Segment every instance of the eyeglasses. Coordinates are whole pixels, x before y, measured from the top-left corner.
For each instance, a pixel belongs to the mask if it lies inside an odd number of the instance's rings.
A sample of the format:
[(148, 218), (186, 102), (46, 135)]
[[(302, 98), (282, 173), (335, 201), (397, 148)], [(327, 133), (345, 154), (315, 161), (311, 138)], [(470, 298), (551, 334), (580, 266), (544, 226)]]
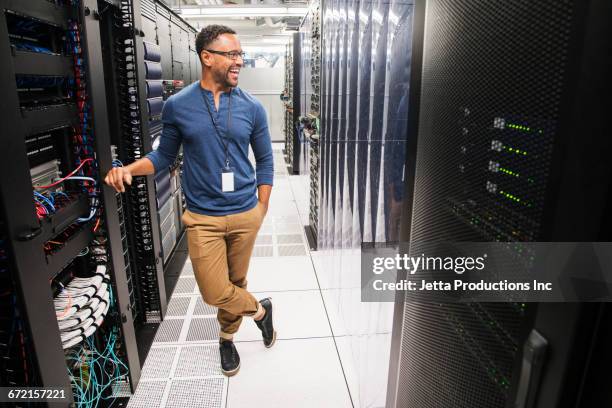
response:
[(244, 60), (246, 53), (244, 52), (232, 51), (226, 52), (214, 50), (206, 49), (203, 51), (205, 51), (216, 54), (222, 55), (229, 58), (233, 60), (235, 60), (239, 57)]

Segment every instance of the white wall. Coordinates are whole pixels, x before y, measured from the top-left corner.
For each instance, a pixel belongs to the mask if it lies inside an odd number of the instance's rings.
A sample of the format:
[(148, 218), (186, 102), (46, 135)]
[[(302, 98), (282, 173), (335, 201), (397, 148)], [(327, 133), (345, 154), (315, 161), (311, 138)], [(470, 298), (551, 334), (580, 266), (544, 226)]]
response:
[(284, 114), (283, 107), (280, 96), (284, 88), (284, 68), (282, 66), (271, 68), (253, 68), (243, 67), (240, 73), (238, 86), (242, 89), (247, 91), (261, 102), (266, 110), (269, 128), (272, 141), (284, 141), (283, 130)]

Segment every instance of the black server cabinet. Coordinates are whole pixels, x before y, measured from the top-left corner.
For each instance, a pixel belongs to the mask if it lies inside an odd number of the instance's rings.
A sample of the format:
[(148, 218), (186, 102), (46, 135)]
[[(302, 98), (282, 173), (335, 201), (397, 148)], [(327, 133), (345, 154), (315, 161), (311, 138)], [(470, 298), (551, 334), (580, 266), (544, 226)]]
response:
[[(100, 16), (96, 0), (87, 0), (80, 4), (53, 3), (46, 1), (1, 1), (0, 6), (0, 52), (2, 56), (0, 88), (3, 94), (1, 115), (4, 124), (0, 185), (2, 236), (3, 286), (10, 277), (14, 311), (19, 310), (23, 350), (20, 355), (31, 364), (26, 382), (13, 385), (60, 386), (70, 390), (71, 385), (53, 301), (53, 289), (61, 276), (67, 285), (73, 277), (64, 273), (69, 268), (76, 268), (77, 257), (87, 257), (104, 263), (110, 274), (108, 288), (112, 288), (116, 306), (106, 314), (104, 331), (119, 330), (118, 351), (127, 367), (131, 384), (135, 388), (140, 376), (140, 364), (137, 353), (131, 316), (132, 312), (122, 244), (122, 226), (118, 219), (123, 210), (120, 199), (113, 190), (101, 185), (101, 176), (111, 168), (112, 156), (108, 123), (100, 35)], [(35, 203), (33, 197), (35, 170), (39, 164), (59, 163), (59, 167), (44, 174), (45, 180), (53, 180), (74, 170), (76, 160), (90, 177), (96, 177), (96, 184), (86, 193), (71, 185), (64, 190), (53, 189), (57, 196), (42, 190), (54, 199), (51, 203), (39, 193), (38, 198), (48, 204)], [(88, 218), (83, 216), (83, 211), (92, 212)], [(69, 406), (68, 402), (49, 405)]]
[(291, 94), (292, 100), (292, 109), (290, 117), (291, 122), (286, 125), (290, 126), (289, 133), (291, 148), (290, 166), (289, 168), (290, 174), (299, 174), (300, 170), (299, 166), (300, 162), (301, 146), (301, 140), (300, 133), (298, 129), (298, 122), (299, 124), (301, 101), (300, 103), (301, 91), (300, 75), (301, 67), (301, 33), (293, 33), (292, 46), (292, 61), (290, 74), (292, 78), (291, 84), (292, 88)]
[(317, 234), (319, 207), (319, 169), (320, 165), (319, 154), (320, 126), (320, 90), (321, 40), (321, 7), (319, 2), (312, 4), (300, 27), (301, 38), (301, 60), (300, 77), (301, 87), (300, 108), (301, 112), (300, 125), (303, 135), (303, 148), (302, 155), (304, 166), (301, 172), (308, 175), (310, 180), (309, 203), (309, 225), (305, 226), (305, 230), (311, 250), (315, 250), (317, 246)]
[[(145, 48), (143, 38), (144, 32), (140, 30), (142, 21), (139, 1), (122, 0), (118, 7), (109, 6), (109, 11), (102, 14), (104, 59), (105, 68), (104, 77), (108, 91), (109, 121), (112, 128), (112, 142), (115, 147), (114, 158), (122, 165), (127, 165), (142, 157), (151, 150), (151, 140), (149, 136), (149, 111), (159, 106), (151, 106), (147, 97), (146, 75), (160, 74), (159, 64), (144, 61)], [(144, 177), (134, 177), (132, 184), (120, 197), (125, 205), (124, 219), (126, 234), (126, 261), (133, 277), (131, 281), (131, 292), (133, 307), (132, 323), (138, 328), (144, 323), (159, 323), (165, 314), (166, 298), (161, 259), (161, 240), (159, 230), (154, 180), (152, 176)], [(144, 343), (139, 340), (139, 348)]]
[[(151, 316), (150, 321), (160, 320), (165, 316), (167, 304), (167, 297), (165, 291), (162, 256), (161, 248), (162, 248), (158, 217), (154, 215), (157, 211), (155, 189), (155, 182), (153, 176), (146, 176), (146, 190), (148, 193), (148, 209), (150, 216), (149, 220), (151, 229), (152, 243), (153, 249), (146, 257), (149, 263), (147, 267), (155, 275), (156, 287), (152, 290), (155, 290), (159, 308), (158, 312), (158, 316)], [(142, 128), (142, 153), (143, 155), (152, 151), (152, 143), (151, 138), (145, 136), (150, 134), (149, 125), (149, 110), (147, 98), (147, 84), (146, 79), (148, 75), (147, 68), (144, 56), (145, 50), (142, 34), (134, 37), (137, 66), (138, 90), (138, 97), (140, 104), (140, 108)], [(134, 28), (142, 27), (142, 16), (140, 10), (140, 0), (133, 0)]]
[[(610, 241), (611, 209), (610, 183), (612, 174), (608, 154), (612, 145), (607, 129), (607, 115), (604, 101), (611, 91), (610, 71), (612, 50), (611, 4), (606, 1), (510, 1), (499, 3), (481, 1), (427, 0), (420, 93), (411, 100), (420, 98), (417, 146), (407, 152), (415, 177), (408, 166), (402, 237), (412, 242), (443, 241)], [(609, 327), (609, 310), (601, 304), (524, 304), (500, 303), (440, 304), (412, 302), (403, 304), (399, 299), (394, 327), (392, 353), (400, 359), (391, 366), (388, 406), (449, 407), (594, 407), (591, 392), (609, 354), (602, 349), (599, 331)], [(523, 352), (528, 338), (538, 332), (548, 343), (540, 381), (527, 386), (532, 354)]]

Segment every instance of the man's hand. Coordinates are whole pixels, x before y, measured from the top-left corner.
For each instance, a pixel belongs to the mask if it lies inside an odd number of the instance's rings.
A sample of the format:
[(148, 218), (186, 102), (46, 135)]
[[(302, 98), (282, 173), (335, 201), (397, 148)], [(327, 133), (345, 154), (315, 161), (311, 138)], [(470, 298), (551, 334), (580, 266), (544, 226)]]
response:
[(124, 183), (131, 186), (132, 180), (132, 174), (128, 167), (114, 167), (109, 171), (104, 180), (106, 184), (114, 188), (118, 192), (125, 193), (125, 187)]
[(264, 217), (266, 216), (268, 209), (268, 202), (258, 201), (258, 204), (262, 206), (264, 211)]
[(262, 205), (264, 210), (264, 218), (267, 213), (269, 200), (270, 198), (272, 186), (270, 185), (269, 185), (262, 184), (258, 185), (258, 197), (259, 205)]

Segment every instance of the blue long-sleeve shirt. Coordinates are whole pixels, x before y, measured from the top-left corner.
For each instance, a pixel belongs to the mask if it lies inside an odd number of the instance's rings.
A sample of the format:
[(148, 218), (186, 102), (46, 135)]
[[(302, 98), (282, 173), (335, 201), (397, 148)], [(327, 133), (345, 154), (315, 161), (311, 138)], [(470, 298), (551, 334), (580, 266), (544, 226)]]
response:
[[(212, 92), (202, 89), (199, 82), (195, 82), (167, 100), (162, 111), (163, 129), (158, 149), (145, 156), (153, 163), (156, 172), (169, 166), (173, 163), (182, 143), (184, 156), (182, 182), (188, 210), (200, 214), (217, 216), (243, 212), (252, 208), (257, 204), (256, 187), (261, 184), (273, 185), (273, 155), (265, 111), (261, 103), (248, 93), (237, 87), (231, 90), (231, 129), (227, 143), (230, 166), (234, 174), (234, 192), (223, 192), (221, 186), (222, 170), (225, 166), (225, 151), (223, 142), (216, 131), (205, 102), (209, 104), (210, 111), (216, 122), (222, 137), (227, 135), (229, 93), (221, 93), (218, 111), (215, 106)], [(249, 145), (252, 147), (256, 161), (256, 174), (248, 157)]]

